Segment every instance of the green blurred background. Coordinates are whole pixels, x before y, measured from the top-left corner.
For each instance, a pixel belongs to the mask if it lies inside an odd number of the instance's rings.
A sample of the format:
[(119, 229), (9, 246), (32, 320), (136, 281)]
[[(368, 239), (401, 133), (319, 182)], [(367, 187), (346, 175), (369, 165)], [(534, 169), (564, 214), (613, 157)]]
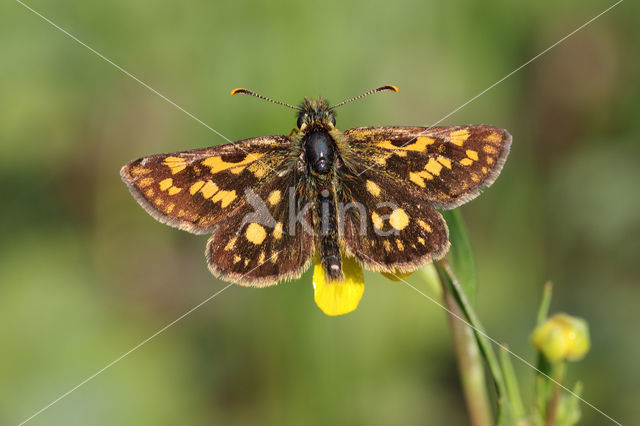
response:
[[(202, 254), (206, 239), (158, 224), (134, 202), (119, 176), (120, 166), (139, 156), (221, 144), (225, 141), (17, 3), (9, 1), (0, 5), (0, 179), (3, 194), (0, 216), (0, 424), (17, 424), (224, 286), (209, 274)], [(639, 263), (640, 102), (639, 5), (628, 0), (443, 122), (447, 124), (483, 123), (507, 128), (514, 136), (511, 156), (495, 185), (463, 209), (476, 255), (479, 282), (478, 311), (490, 335), (531, 361), (535, 358), (528, 340), (544, 281), (556, 283), (552, 309), (587, 318), (594, 346), (585, 360), (570, 366), (569, 381), (584, 380), (584, 398), (626, 425), (640, 419)], [(319, 94), (335, 102), (385, 83), (398, 85), (400, 93), (377, 95), (342, 108), (337, 119), (340, 129), (366, 125), (430, 125), (613, 3), (602, 1), (356, 1), (348, 2), (176, 1), (51, 2), (32, 0), (28, 4), (231, 139), (290, 132), (295, 120), (291, 111), (250, 98), (228, 96), (230, 89), (242, 86), (290, 103)], [(440, 308), (404, 285), (368, 273), (364, 298), (356, 312), (337, 319), (324, 316), (314, 304), (309, 272), (301, 280), (262, 290), (232, 287), (29, 422), (35, 425), (95, 424), (100, 425), (312, 425), (465, 424), (467, 420), (445, 314)], [(532, 402), (533, 375), (529, 368), (514, 360), (528, 402)], [(584, 425), (606, 425), (608, 420), (583, 404)], [(408, 282), (429, 292), (417, 273)]]

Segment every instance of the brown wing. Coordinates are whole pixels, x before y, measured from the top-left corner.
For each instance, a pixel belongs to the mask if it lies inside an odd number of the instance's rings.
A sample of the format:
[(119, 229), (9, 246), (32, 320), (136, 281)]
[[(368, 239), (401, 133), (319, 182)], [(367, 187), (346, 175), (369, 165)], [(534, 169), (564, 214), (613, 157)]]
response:
[(481, 188), (489, 186), (494, 182), (500, 172), (508, 154), (511, 142), (511, 135), (505, 130), (488, 125), (425, 128), (421, 127), (367, 127), (350, 129), (345, 132), (350, 151), (344, 155), (350, 173), (372, 179), (381, 174), (385, 175), (394, 180), (397, 191), (406, 191), (416, 197), (432, 201), (438, 209), (452, 209), (471, 200), (479, 194)]
[(298, 278), (308, 268), (314, 249), (309, 206), (303, 183), (303, 176), (294, 168), (285, 174), (275, 177), (264, 185), (254, 190), (248, 190), (244, 195), (247, 201), (236, 213), (218, 224), (207, 244), (206, 255), (211, 272), (223, 279), (244, 285), (262, 287), (275, 284), (280, 280)]
[(209, 233), (215, 224), (232, 213), (244, 204), (244, 188), (256, 188), (263, 185), (279, 173), (285, 173), (290, 167), (290, 158), (293, 148), (292, 142), (288, 137), (276, 135), (254, 138), (209, 148), (145, 157), (133, 161), (121, 168), (121, 176), (134, 197), (145, 210), (158, 221), (196, 234)]
[(345, 182), (338, 192), (343, 206), (344, 245), (348, 253), (357, 258), (367, 269), (389, 272), (411, 272), (432, 261), (442, 258), (448, 250), (449, 246), (447, 225), (440, 213), (435, 210), (430, 201), (415, 197), (399, 188), (393, 179), (381, 174), (376, 177), (353, 176)]

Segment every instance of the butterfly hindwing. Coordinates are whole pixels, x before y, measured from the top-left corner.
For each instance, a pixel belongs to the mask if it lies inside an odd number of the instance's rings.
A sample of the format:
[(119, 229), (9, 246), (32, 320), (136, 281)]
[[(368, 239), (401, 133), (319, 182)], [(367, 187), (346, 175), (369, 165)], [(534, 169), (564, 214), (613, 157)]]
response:
[(215, 224), (235, 211), (244, 204), (244, 189), (262, 185), (278, 172), (286, 169), (292, 149), (292, 143), (288, 137), (275, 135), (255, 138), (209, 148), (145, 157), (133, 161), (123, 167), (120, 174), (132, 194), (143, 208), (158, 221), (196, 234), (209, 233)]
[(386, 272), (411, 272), (432, 261), (442, 258), (449, 248), (447, 225), (440, 213), (429, 202), (411, 197), (408, 193), (398, 190), (391, 179), (383, 175), (373, 178), (363, 176), (350, 178), (347, 186), (340, 193), (341, 202), (344, 203), (344, 242), (347, 252), (358, 259), (367, 269)]
[(244, 285), (262, 287), (275, 284), (280, 280), (298, 278), (308, 267), (315, 248), (312, 234), (310, 210), (303, 207), (308, 205), (307, 194), (300, 190), (302, 176), (294, 169), (289, 169), (258, 188), (248, 188), (245, 192), (246, 203), (233, 216), (220, 222), (207, 244), (206, 255), (210, 271), (222, 279)]
[(425, 127), (369, 127), (349, 129), (345, 133), (350, 149), (352, 172), (372, 178), (383, 173), (394, 180), (397, 191), (407, 191), (418, 197), (428, 199), (439, 209), (452, 209), (471, 200), (479, 194), (481, 188), (492, 184), (500, 172), (510, 148), (511, 135), (503, 129), (490, 126), (480, 126)]

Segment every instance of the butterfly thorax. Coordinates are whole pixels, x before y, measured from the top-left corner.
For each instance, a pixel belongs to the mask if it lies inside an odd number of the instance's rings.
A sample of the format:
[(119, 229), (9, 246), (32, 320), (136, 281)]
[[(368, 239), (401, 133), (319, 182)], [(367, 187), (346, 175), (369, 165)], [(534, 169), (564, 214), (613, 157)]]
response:
[(302, 139), (302, 145), (304, 149), (306, 162), (309, 172), (320, 178), (328, 175), (333, 171), (336, 160), (338, 156), (336, 142), (332, 137), (331, 133), (336, 131), (335, 127), (335, 114), (331, 110), (327, 101), (321, 98), (315, 99), (305, 99), (300, 107), (297, 123)]

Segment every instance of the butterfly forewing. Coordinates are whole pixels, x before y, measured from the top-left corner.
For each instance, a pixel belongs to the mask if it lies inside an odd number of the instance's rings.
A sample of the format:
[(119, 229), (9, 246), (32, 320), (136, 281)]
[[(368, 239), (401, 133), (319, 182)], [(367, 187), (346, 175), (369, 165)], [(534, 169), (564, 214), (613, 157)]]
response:
[(122, 178), (137, 201), (158, 221), (190, 232), (199, 234), (211, 232), (213, 226), (223, 218), (227, 217), (244, 204), (244, 188), (258, 188), (268, 181), (279, 172), (286, 169), (293, 147), (291, 141), (286, 136), (265, 136), (209, 148), (145, 157), (133, 161), (123, 167), (121, 171)]
[(353, 172), (373, 179), (380, 174), (386, 175), (392, 178), (397, 191), (405, 190), (417, 197), (431, 201), (437, 207), (443, 209), (455, 208), (479, 195), (480, 188), (491, 185), (498, 175), (509, 151), (511, 136), (505, 130), (490, 126), (453, 126), (428, 128), (418, 127), (370, 127), (350, 129), (345, 132), (351, 149), (350, 154), (352, 158), (349, 165)]

